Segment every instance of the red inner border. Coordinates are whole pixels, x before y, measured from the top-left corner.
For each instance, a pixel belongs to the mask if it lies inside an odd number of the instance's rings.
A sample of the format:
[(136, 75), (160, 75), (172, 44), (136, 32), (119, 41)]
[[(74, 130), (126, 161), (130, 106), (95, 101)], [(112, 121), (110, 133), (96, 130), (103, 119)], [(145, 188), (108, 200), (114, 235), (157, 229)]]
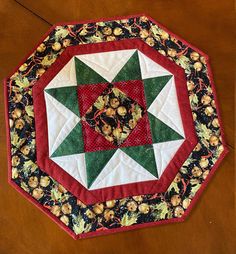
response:
[[(163, 25), (144, 13), (140, 14), (125, 16), (118, 16), (110, 18), (100, 19), (85, 21), (77, 21), (65, 23), (59, 23), (54, 25), (43, 35), (39, 41), (35, 46), (11, 73), (9, 76), (4, 79), (4, 91), (5, 115), (6, 129), (7, 133), (6, 137), (8, 157), (8, 181), (10, 185), (18, 191), (23, 196), (36, 206), (50, 218), (69, 234), (75, 239), (85, 238), (90, 237), (101, 235), (105, 235), (109, 233), (121, 232), (145, 227), (184, 221), (189, 214), (200, 197), (222, 161), (229, 151), (226, 143), (224, 129), (220, 112), (220, 107), (219, 102), (216, 95), (216, 87), (213, 78), (213, 74), (210, 65), (210, 61), (208, 55), (207, 55), (196, 47), (184, 40), (180, 37), (169, 30)], [(103, 21), (127, 19), (132, 18), (137, 18), (141, 16), (144, 16), (174, 37), (182, 42), (189, 47), (198, 52), (206, 58), (206, 63), (208, 70), (208, 74), (214, 97), (215, 100), (218, 117), (220, 124), (220, 128), (224, 150), (212, 168), (207, 178), (201, 186), (185, 213), (181, 218), (176, 218), (165, 220), (141, 224), (137, 224), (130, 226), (113, 229), (101, 230), (96, 230), (96, 231), (83, 234), (76, 235), (69, 227), (64, 224), (55, 216), (47, 209), (40, 204), (26, 192), (17, 185), (12, 178), (11, 151), (10, 128), (9, 123), (8, 86), (7, 84), (11, 77), (19, 68), (30, 56), (36, 49), (45, 38), (59, 25), (74, 24), (90, 22), (96, 22)]]
[[(59, 182), (65, 186), (68, 190), (85, 203), (88, 204), (135, 195), (148, 194), (165, 191), (188, 156), (197, 143), (189, 102), (185, 76), (183, 69), (153, 49), (141, 40), (137, 39), (124, 40), (119, 41), (96, 43), (76, 46), (72, 46), (65, 50), (57, 60), (40, 79), (33, 88), (33, 94), (36, 130), (37, 162), (41, 169), (45, 171)], [(121, 185), (94, 190), (88, 190), (50, 159), (48, 149), (46, 109), (43, 90), (54, 77), (74, 55), (83, 54), (103, 52), (108, 51), (121, 50), (124, 49), (137, 49), (146, 55), (169, 71), (174, 75), (181, 115), (183, 120), (185, 135), (185, 140), (169, 164), (159, 180), (155, 180)]]

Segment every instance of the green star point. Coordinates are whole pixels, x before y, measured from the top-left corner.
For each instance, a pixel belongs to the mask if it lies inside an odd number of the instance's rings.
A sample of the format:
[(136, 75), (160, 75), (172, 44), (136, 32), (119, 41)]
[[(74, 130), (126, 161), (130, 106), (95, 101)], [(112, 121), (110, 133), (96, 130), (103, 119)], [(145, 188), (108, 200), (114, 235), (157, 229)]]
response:
[(83, 153), (84, 151), (84, 146), (82, 132), (82, 128), (81, 123), (78, 123), (72, 130), (59, 146), (54, 152), (51, 156), (52, 157), (56, 157), (70, 155), (74, 154)]
[(121, 150), (131, 157), (133, 159), (139, 164), (142, 166), (153, 175), (158, 178), (158, 175), (155, 161), (155, 157), (152, 145), (143, 145), (145, 146), (141, 146), (129, 147), (121, 148)]

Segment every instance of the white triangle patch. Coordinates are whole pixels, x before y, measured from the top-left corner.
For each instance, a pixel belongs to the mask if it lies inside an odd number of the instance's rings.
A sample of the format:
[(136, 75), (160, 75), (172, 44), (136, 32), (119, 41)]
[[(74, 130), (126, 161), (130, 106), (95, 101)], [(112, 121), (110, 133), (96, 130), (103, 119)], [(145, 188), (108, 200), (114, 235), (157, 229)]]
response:
[(80, 154), (70, 155), (59, 157), (55, 157), (51, 158), (52, 160), (62, 168), (75, 179), (80, 182), (83, 186), (87, 188), (87, 178), (85, 160), (85, 154), (83, 153)]
[(135, 49), (130, 49), (132, 50), (122, 50), (106, 52), (97, 53), (91, 54), (77, 55), (76, 57), (95, 71), (109, 82), (113, 80), (135, 51)]
[(54, 88), (64, 87), (71, 86), (77, 86), (76, 74), (75, 69), (75, 65), (74, 56), (57, 74), (49, 83), (45, 88), (45, 89)]
[(142, 79), (146, 79), (151, 78), (162, 76), (170, 75), (174, 75), (168, 71), (160, 65), (155, 62), (151, 59), (139, 51), (138, 52), (140, 65), (142, 77)]
[(184, 139), (180, 139), (182, 140), (177, 140), (173, 141), (165, 142), (154, 144), (153, 145), (155, 157), (158, 173), (159, 179), (171, 160), (174, 156), (184, 141)]
[(46, 92), (44, 92), (45, 100), (46, 104), (47, 118), (48, 129), (49, 151), (49, 155), (50, 157), (55, 150), (56, 150), (66, 137), (76, 125), (80, 120), (81, 119), (77, 116), (71, 111)]

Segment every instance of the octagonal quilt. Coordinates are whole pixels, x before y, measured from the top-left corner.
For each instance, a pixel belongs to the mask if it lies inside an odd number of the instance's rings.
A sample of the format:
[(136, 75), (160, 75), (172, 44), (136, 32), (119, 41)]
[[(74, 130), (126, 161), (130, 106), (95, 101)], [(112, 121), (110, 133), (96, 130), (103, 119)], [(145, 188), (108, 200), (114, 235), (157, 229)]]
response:
[(57, 25), (53, 27), (46, 37), (6, 82), (6, 105), (8, 122), (7, 127), (10, 133), (9, 148), (10, 183), (48, 214), (75, 238), (79, 238), (149, 225), (183, 220), (217, 165), (227, 152), (220, 124), (213, 84), (206, 55), (170, 32), (145, 15), (139, 15), (118, 20)]

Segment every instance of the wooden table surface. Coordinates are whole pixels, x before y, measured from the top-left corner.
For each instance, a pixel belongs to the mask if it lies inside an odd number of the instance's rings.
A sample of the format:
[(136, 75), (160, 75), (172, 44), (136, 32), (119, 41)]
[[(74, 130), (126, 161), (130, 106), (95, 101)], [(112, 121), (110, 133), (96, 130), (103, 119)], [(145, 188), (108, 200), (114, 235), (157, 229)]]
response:
[(53, 23), (65, 21), (83, 20), (142, 13), (146, 13), (209, 55), (213, 71), (228, 145), (230, 152), (224, 160), (197, 204), (186, 221), (179, 224), (171, 224), (88, 239), (75, 241), (65, 232), (60, 229), (57, 225), (23, 197), (7, 183), (7, 162), (3, 94), (3, 87), (0, 96), (0, 143), (0, 254), (51, 254), (84, 253), (88, 254), (139, 253), (225, 254), (235, 253), (236, 249), (235, 230), (235, 205), (234, 148), (234, 83), (235, 70), (234, 11), (234, 0), (197, 0), (193, 1), (185, 0), (88, 0), (43, 0), (39, 1), (25, 0), (0, 0), (0, 36), (0, 76), (1, 80), (11, 72), (34, 46)]

